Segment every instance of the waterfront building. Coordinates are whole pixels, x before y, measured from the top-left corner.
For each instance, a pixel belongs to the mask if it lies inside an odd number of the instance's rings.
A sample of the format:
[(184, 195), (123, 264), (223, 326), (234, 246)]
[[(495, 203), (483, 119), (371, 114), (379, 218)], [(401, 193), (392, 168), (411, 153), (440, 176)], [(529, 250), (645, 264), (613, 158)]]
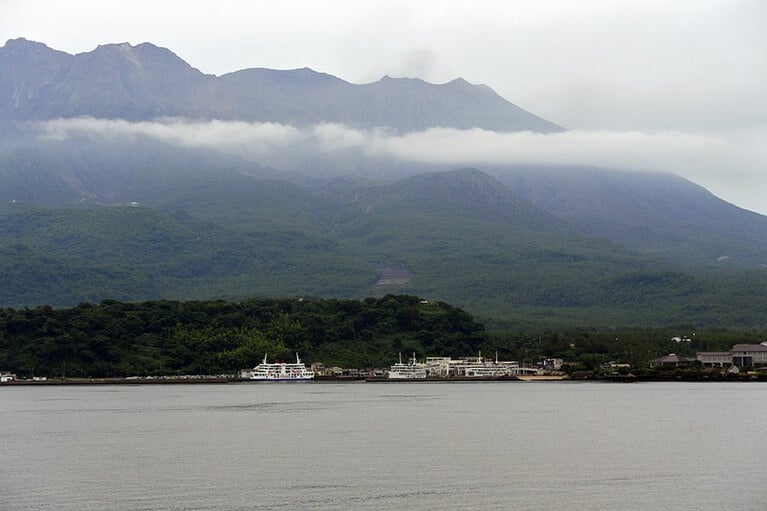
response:
[(560, 371), (565, 360), (558, 358), (545, 358), (540, 365), (542, 369), (546, 371)]
[(703, 365), (716, 366), (722, 367), (726, 365), (731, 365), (739, 367), (746, 367), (758, 365), (767, 365), (767, 341), (760, 344), (735, 344), (729, 352), (698, 352), (696, 355), (697, 360)]
[(689, 365), (693, 360), (671, 353), (671, 354), (655, 359), (650, 362), (650, 367), (654, 368), (657, 367), (677, 367)]
[(760, 344), (738, 344), (734, 345), (731, 351), (732, 355), (732, 364), (739, 367), (761, 365), (767, 364), (767, 342)]
[(703, 366), (717, 366), (722, 367), (732, 365), (732, 354), (729, 350), (728, 352), (700, 352), (696, 353), (696, 358)]

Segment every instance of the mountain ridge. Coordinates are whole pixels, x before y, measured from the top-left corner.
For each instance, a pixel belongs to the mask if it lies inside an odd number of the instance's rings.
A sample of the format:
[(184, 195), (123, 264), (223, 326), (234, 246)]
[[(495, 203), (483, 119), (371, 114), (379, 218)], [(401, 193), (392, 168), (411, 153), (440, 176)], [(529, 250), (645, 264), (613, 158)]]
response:
[[(473, 127), (503, 131), (529, 130), (543, 132), (562, 131), (560, 127), (532, 114), (505, 100), (485, 86), (474, 86), (459, 78), (438, 86), (419, 80), (384, 78), (371, 84), (355, 85), (338, 78), (306, 68), (284, 71), (253, 68), (217, 76), (204, 74), (167, 49), (146, 42), (135, 46), (125, 43), (99, 45), (95, 50), (72, 55), (50, 49), (45, 44), (15, 38), (0, 48), (0, 86), (0, 120), (37, 120), (88, 115), (99, 118), (119, 118), (136, 121), (165, 117), (259, 121), (305, 125), (323, 122), (337, 122), (365, 128), (386, 127), (403, 132), (416, 131), (436, 126)], [(44, 80), (29, 84), (18, 75), (30, 72), (30, 65), (35, 73), (44, 75)], [(19, 58), (20, 53), (36, 53), (37, 59)], [(315, 87), (319, 80), (326, 86), (321, 89)]]

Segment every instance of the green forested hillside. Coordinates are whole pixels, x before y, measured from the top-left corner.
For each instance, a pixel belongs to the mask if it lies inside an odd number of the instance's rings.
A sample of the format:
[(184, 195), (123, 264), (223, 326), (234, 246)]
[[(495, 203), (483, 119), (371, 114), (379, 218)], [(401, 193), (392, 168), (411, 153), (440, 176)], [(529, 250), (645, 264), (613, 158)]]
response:
[(0, 302), (13, 306), (41, 304), (65, 305), (87, 300), (112, 298), (138, 300), (162, 297), (205, 297), (218, 296), (332, 294), (348, 297), (353, 290), (366, 286), (376, 277), (372, 268), (346, 255), (342, 245), (331, 239), (316, 237), (293, 230), (280, 230), (271, 225), (267, 231), (234, 230), (182, 215), (171, 217), (147, 208), (109, 208), (45, 209), (15, 204), (0, 207), (0, 237), (13, 243), (3, 248)]
[(386, 366), (393, 363), (398, 352), (437, 353), (462, 356), (475, 353), (486, 337), (483, 328), (466, 313), (445, 303), (424, 303), (417, 297), (388, 295), (380, 299), (352, 300), (250, 300), (242, 302), (189, 302), (161, 301), (130, 304), (110, 301), (95, 305), (85, 303), (70, 309), (39, 308), (18, 310), (0, 308), (0, 367), (25, 375), (92, 376), (163, 374), (207, 374), (230, 373), (240, 368), (255, 366), (263, 356), (291, 359), (297, 351), (306, 362), (320, 361), (352, 367)]
[[(172, 187), (173, 179), (135, 179), (135, 186), (143, 186), (141, 207), (83, 205), (65, 208), (47, 208), (19, 202), (0, 206), (0, 306), (73, 305), (83, 301), (273, 297), (320, 297), (359, 298), (405, 292), (458, 305), (493, 325), (508, 327), (633, 327), (688, 324), (757, 329), (767, 324), (767, 272), (687, 266), (626, 249), (603, 239), (586, 237), (558, 219), (539, 210), (490, 177), (473, 170), (428, 174), (389, 185), (363, 186), (349, 182), (344, 189), (309, 188), (282, 181), (260, 179), (218, 169)], [(380, 268), (402, 267), (408, 275), (394, 285), (377, 285)]]

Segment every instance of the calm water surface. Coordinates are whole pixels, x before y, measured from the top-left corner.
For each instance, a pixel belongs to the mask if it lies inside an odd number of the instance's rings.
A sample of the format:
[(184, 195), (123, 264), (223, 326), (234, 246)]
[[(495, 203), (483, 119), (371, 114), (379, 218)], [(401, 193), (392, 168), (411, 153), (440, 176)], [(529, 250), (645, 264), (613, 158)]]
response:
[(675, 510), (767, 510), (767, 385), (735, 383), (664, 383), (614, 384), (553, 383), (416, 384), (300, 384), (165, 385), (88, 387), (0, 387), (0, 509), (144, 510), (265, 509), (384, 509)]

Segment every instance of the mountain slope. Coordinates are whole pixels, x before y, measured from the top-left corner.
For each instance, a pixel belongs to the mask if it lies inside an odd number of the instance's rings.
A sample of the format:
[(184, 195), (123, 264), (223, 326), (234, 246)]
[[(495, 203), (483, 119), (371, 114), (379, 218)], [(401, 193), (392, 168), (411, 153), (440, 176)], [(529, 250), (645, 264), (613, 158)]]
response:
[(476, 127), (504, 131), (530, 130), (543, 132), (560, 131), (559, 127), (508, 102), (485, 86), (474, 86), (460, 79), (438, 86), (418, 80), (385, 78), (373, 84), (357, 85), (308, 69), (285, 71), (249, 69), (217, 77), (203, 74), (166, 49), (145, 43), (134, 46), (126, 43), (102, 45), (90, 52), (74, 55), (58, 52), (38, 43), (15, 38), (0, 49), (0, 121), (39, 120), (82, 116), (144, 120), (170, 116), (200, 119), (231, 119), (304, 125), (325, 122), (343, 123), (364, 128), (385, 127), (404, 132), (438, 126), (461, 128)]
[[(763, 325), (765, 298), (753, 295), (754, 286), (767, 285), (763, 274), (736, 275), (692, 273), (659, 258), (630, 251), (603, 239), (584, 236), (560, 220), (534, 206), (491, 177), (471, 169), (461, 171), (425, 174), (387, 185), (363, 186), (350, 181), (313, 189), (285, 182), (262, 180), (236, 173), (199, 173), (180, 190), (160, 186), (148, 202), (152, 207), (91, 207), (48, 209), (18, 203), (0, 205), (0, 260), (4, 284), (0, 304), (17, 306), (47, 303), (59, 305), (117, 297), (124, 300), (264, 296), (323, 296), (358, 297), (404, 292), (457, 304), (488, 318), (556, 325), (720, 324), (720, 318), (728, 318), (730, 327)], [(147, 187), (151, 182), (149, 175), (142, 177)]]
[(407, 292), (449, 300), (476, 312), (496, 317), (512, 317), (516, 314), (546, 322), (553, 317), (588, 323), (618, 322), (623, 324), (650, 317), (663, 322), (684, 322), (683, 304), (715, 300), (705, 284), (679, 267), (657, 258), (626, 250), (602, 239), (582, 236), (576, 230), (517, 196), (500, 182), (476, 170), (467, 170), (419, 175), (393, 184), (374, 187), (355, 186), (353, 182), (334, 182), (328, 187), (358, 206), (358, 216), (337, 228), (339, 236), (362, 244), (376, 259), (391, 268), (404, 267), (410, 271), (410, 279), (400, 287)]
[(516, 167), (492, 171), (518, 194), (544, 210), (576, 227), (585, 234), (602, 237), (631, 249), (651, 253), (684, 264), (699, 264), (729, 267), (767, 267), (767, 217), (741, 209), (718, 198), (703, 188), (683, 178), (669, 174), (632, 172), (580, 167)]
[(40, 110), (46, 105), (38, 100), (44, 96), (47, 89), (55, 88), (70, 65), (72, 57), (66, 53), (50, 49), (45, 44), (18, 39), (8, 41), (4, 47), (0, 49), (0, 120), (39, 118), (43, 114)]
[(48, 209), (18, 204), (0, 205), (0, 267), (4, 286), (0, 290), (0, 302), (11, 307), (43, 303), (62, 305), (117, 297), (128, 300), (175, 297), (195, 298), (210, 297), (323, 294), (348, 297), (374, 280), (374, 269), (350, 255), (344, 244), (329, 238), (291, 230), (289, 226), (276, 224), (265, 230), (237, 230), (197, 219), (183, 212), (169, 215), (141, 207)]
[(5, 119), (22, 120), (37, 120), (64, 117), (90, 116), (134, 120), (177, 115), (200, 115), (204, 112), (190, 104), (194, 93), (210, 79), (184, 62), (169, 51), (147, 43), (133, 46), (126, 43), (103, 45), (92, 51), (74, 56), (52, 50), (43, 44), (17, 39), (8, 42), (0, 51), (0, 75), (5, 77), (0, 82), (0, 103)]
[(433, 172), (420, 174), (387, 184), (372, 186), (358, 185), (347, 181), (346, 190), (339, 189), (339, 181), (332, 182), (325, 189), (346, 197), (366, 214), (388, 214), (403, 212), (432, 214), (443, 217), (455, 217), (504, 223), (509, 226), (546, 231), (562, 231), (565, 224), (552, 215), (547, 214), (515, 193), (508, 187), (488, 174), (472, 168), (451, 171)]

